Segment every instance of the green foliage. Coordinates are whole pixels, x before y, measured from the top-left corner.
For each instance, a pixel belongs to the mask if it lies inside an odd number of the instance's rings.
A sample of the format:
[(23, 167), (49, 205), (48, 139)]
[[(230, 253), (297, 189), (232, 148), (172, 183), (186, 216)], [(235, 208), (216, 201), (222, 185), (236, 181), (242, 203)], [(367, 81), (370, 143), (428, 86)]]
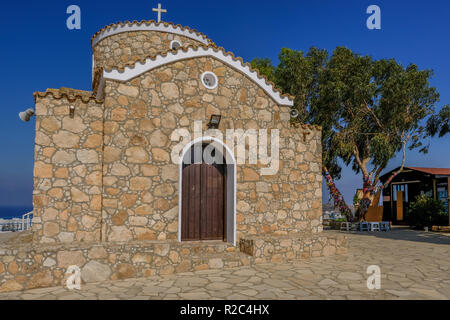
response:
[(427, 132), (428, 132), (433, 136), (437, 134), (440, 138), (450, 132), (449, 121), (450, 123), (450, 107), (447, 105), (441, 109), (439, 113), (432, 116), (428, 119), (427, 124)]
[(417, 197), (415, 202), (411, 203), (406, 215), (406, 219), (409, 225), (414, 228), (421, 229), (425, 227), (430, 227), (430, 228), (434, 225), (447, 225), (449, 218), (444, 205), (441, 201), (430, 198), (425, 195), (421, 195)]
[(340, 218), (338, 219), (332, 220), (331, 225), (332, 229), (339, 230), (340, 230), (341, 224), (343, 222), (347, 222), (347, 219), (345, 218)]
[(275, 69), (275, 68), (272, 64), (271, 60), (267, 58), (264, 59), (256, 58), (250, 62), (252, 68), (258, 70), (258, 72), (262, 75), (263, 75), (269, 80), (273, 82), (275, 81), (274, 75)]
[(368, 166), (374, 168), (372, 172), (383, 169), (394, 156), (408, 145), (410, 149), (418, 148), (420, 152), (427, 153), (429, 145), (427, 138), (437, 135), (442, 136), (449, 132), (449, 107), (445, 107), (437, 114), (434, 106), (439, 100), (439, 94), (435, 88), (430, 86), (429, 80), (432, 75), (432, 70), (420, 70), (413, 64), (404, 67), (392, 59), (375, 60), (368, 56), (359, 55), (344, 47), (337, 47), (330, 56), (326, 50), (321, 50), (313, 47), (306, 53), (285, 48), (281, 50), (279, 57), (280, 63), (275, 68), (268, 59), (255, 59), (251, 65), (258, 69), (285, 92), (295, 96), (295, 106), (300, 115), (296, 121), (322, 126), (323, 164), (335, 179), (340, 177), (341, 167), (337, 164), (340, 158), (347, 165), (351, 165), (354, 171), (368, 174)]

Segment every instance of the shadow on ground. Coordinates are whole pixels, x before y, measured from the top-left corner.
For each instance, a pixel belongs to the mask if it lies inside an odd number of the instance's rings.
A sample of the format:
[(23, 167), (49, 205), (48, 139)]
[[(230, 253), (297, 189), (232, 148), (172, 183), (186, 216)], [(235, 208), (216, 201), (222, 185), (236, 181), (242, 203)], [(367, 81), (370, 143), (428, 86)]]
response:
[(450, 234), (434, 232), (429, 231), (429, 232), (414, 230), (407, 227), (399, 226), (394, 226), (391, 231), (385, 232), (352, 232), (352, 234), (357, 235), (373, 236), (378, 238), (395, 240), (412, 241), (427, 243), (435, 244), (439, 244), (450, 245)]

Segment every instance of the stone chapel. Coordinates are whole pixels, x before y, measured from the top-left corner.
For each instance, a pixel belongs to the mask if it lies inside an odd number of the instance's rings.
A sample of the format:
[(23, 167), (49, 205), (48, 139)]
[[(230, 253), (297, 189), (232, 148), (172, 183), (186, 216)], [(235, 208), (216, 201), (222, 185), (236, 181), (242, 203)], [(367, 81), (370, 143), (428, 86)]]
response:
[[(33, 247), (47, 248), (36, 268), (26, 279), (40, 272), (46, 280), (22, 283), (26, 288), (59, 284), (68, 265), (78, 265), (82, 270), (84, 281), (144, 276), (271, 261), (278, 261), (339, 253), (345, 251), (345, 240), (322, 235), (322, 220), (321, 129), (317, 126), (293, 124), (290, 113), (294, 98), (283, 94), (270, 82), (232, 53), (226, 51), (200, 32), (166, 22), (144, 21), (112, 24), (97, 32), (92, 39), (92, 92), (65, 88), (35, 92), (36, 138), (35, 137)], [(211, 125), (212, 119), (216, 119), (216, 130), (225, 133), (229, 129), (256, 130), (279, 131), (279, 157), (277, 173), (270, 175), (260, 173), (267, 164), (237, 161), (236, 152), (220, 139), (204, 135), (185, 144), (181, 150), (179, 163), (173, 163), (171, 155), (179, 142), (171, 138), (173, 131), (182, 128), (193, 134), (197, 122), (204, 133)], [(183, 160), (196, 146), (207, 147), (212, 141), (223, 146), (223, 164), (188, 163)]]

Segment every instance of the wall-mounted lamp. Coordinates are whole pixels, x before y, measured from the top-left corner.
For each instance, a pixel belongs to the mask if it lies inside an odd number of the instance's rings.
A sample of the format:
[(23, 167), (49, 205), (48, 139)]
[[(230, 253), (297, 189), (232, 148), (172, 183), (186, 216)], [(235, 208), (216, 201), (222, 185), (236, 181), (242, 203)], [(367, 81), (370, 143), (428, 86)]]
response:
[(208, 128), (213, 129), (218, 129), (221, 119), (221, 115), (216, 115), (212, 114), (210, 120), (208, 124)]
[(28, 122), (30, 119), (35, 113), (33, 109), (31, 108), (30, 108), (23, 112), (20, 112), (19, 115), (20, 119), (25, 122)]
[(75, 106), (71, 105), (70, 107), (69, 105), (70, 118), (74, 118)]

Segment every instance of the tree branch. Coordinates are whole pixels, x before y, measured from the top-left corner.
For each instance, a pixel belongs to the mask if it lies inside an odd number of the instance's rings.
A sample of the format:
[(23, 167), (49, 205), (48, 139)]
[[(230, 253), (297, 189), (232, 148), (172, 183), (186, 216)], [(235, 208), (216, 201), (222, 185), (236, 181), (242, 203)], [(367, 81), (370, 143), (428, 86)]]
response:
[(378, 184), (380, 173), (381, 175), (381, 171), (385, 168), (385, 165), (380, 165), (375, 174), (374, 183), (374, 185)]
[[(411, 135), (410, 133), (402, 142), (403, 146), (402, 147), (402, 162), (400, 168), (390, 176), (388, 180), (385, 182), (381, 188), (384, 189), (392, 180), (395, 176), (402, 172), (405, 164), (406, 156), (406, 146), (411, 137)], [(403, 137), (403, 134), (402, 135)]]
[(365, 100), (363, 100), (366, 107), (369, 112), (373, 117), (377, 124), (383, 131), (385, 130), (381, 122), (375, 114), (374, 112), (369, 106)]
[(359, 151), (355, 143), (354, 146), (354, 153), (355, 159), (358, 164), (360, 168), (363, 173), (364, 176), (367, 176), (367, 170), (365, 165), (362, 160), (361, 162)]

